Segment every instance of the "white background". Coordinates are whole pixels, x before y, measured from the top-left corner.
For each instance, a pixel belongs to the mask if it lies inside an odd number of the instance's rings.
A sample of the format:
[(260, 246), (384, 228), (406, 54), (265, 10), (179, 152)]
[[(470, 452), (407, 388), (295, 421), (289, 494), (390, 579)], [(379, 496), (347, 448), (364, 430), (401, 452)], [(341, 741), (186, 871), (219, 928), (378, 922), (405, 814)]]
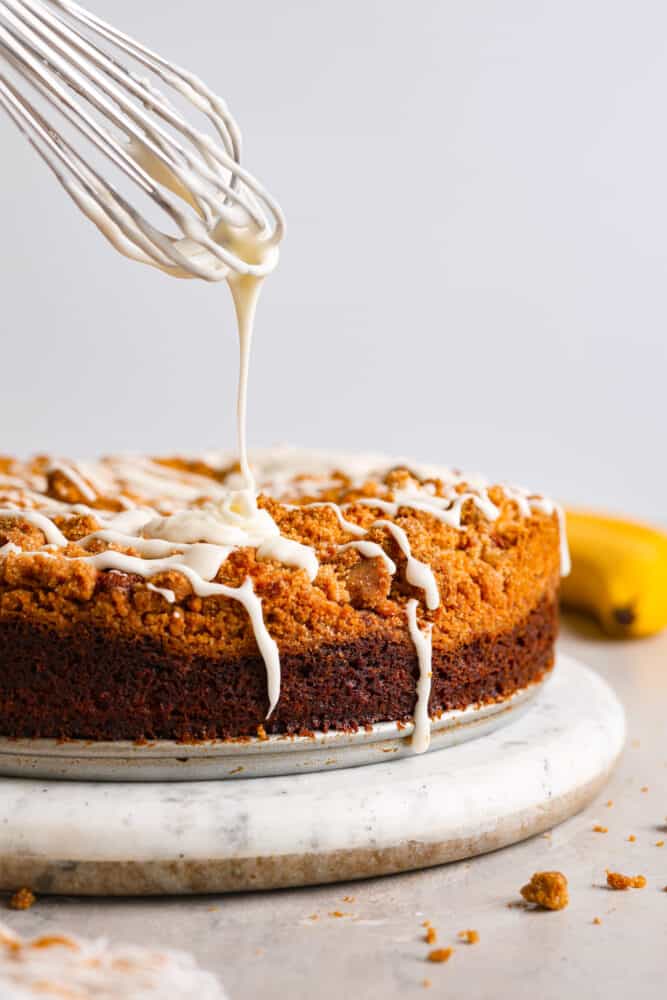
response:
[[(236, 4), (211, 0), (88, 0), (92, 9), (195, 72), (226, 97), (244, 132), (246, 165), (280, 198), (290, 226), (279, 269), (266, 285), (260, 307), (250, 389), (250, 444), (290, 441), (307, 445), (381, 450), (456, 464), (542, 488), (565, 500), (664, 516), (667, 485), (666, 426), (667, 7), (661, 2), (473, 0), (249, 0)], [(233, 445), (237, 351), (227, 287), (175, 281), (118, 257), (74, 208), (13, 126), (0, 119), (2, 318), (0, 450), (24, 453), (47, 450), (80, 456), (124, 448), (168, 452)]]

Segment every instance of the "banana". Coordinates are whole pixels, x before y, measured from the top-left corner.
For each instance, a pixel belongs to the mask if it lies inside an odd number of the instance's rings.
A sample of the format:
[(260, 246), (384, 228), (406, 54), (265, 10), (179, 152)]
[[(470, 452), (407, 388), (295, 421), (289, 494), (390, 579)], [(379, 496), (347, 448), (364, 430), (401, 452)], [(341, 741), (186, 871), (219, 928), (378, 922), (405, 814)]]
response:
[(638, 522), (588, 511), (568, 510), (566, 514), (567, 533), (572, 560), (572, 573), (562, 581), (560, 594), (562, 605), (593, 614), (606, 633), (617, 637), (641, 637), (655, 634), (667, 626), (667, 533)]

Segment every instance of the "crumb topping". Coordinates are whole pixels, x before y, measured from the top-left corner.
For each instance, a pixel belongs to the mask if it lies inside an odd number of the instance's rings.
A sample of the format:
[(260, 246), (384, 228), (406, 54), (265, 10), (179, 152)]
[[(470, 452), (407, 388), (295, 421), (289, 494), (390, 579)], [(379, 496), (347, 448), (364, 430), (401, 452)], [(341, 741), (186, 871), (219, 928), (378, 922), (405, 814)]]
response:
[[(392, 533), (374, 523), (385, 520), (404, 530), (414, 558), (431, 568), (441, 596), (438, 610), (424, 610), (423, 618), (435, 624), (434, 645), (445, 650), (483, 633), (505, 631), (535, 605), (535, 581), (555, 588), (559, 575), (559, 527), (557, 513), (543, 506), (544, 500), (497, 485), (485, 487), (441, 471), (442, 479), (403, 467), (355, 476), (341, 470), (279, 478), (269, 467), (257, 507), (273, 519), (283, 539), (314, 549), (318, 564), (317, 576), (311, 581), (305, 571), (259, 555), (252, 545), (235, 549), (220, 564), (210, 582), (238, 589), (248, 578), (270, 619), (270, 634), (283, 650), (366, 632), (374, 627), (404, 635), (406, 601), (423, 593), (406, 579), (407, 559)], [(162, 563), (179, 554), (179, 544), (149, 539), (108, 530), (109, 519), (149, 507), (166, 518), (183, 508), (198, 510), (228, 491), (238, 473), (235, 464), (210, 459), (112, 457), (96, 463), (57, 462), (41, 455), (28, 462), (0, 458), (0, 616), (27, 615), (50, 626), (71, 627), (84, 606), (90, 608), (95, 623), (116, 631), (153, 633), (177, 643), (184, 639), (205, 651), (222, 637), (231, 656), (245, 655), (256, 645), (245, 607), (223, 595), (197, 596), (189, 579), (178, 568), (166, 566), (148, 580), (130, 572), (100, 568), (85, 559), (109, 553)], [(420, 495), (444, 505), (460, 503), (460, 529), (435, 518), (431, 510), (403, 504), (408, 495)], [(385, 559), (367, 557), (345, 545), (357, 537), (346, 525), (364, 533), (364, 539), (379, 546), (398, 571), (392, 575)], [(499, 513), (490, 521), (483, 508), (488, 502)]]
[(521, 894), (526, 901), (539, 907), (551, 910), (559, 910), (565, 908), (569, 901), (567, 877), (559, 871), (545, 871), (534, 873), (529, 883), (522, 887)]
[(29, 888), (19, 888), (11, 897), (8, 904), (11, 909), (18, 910), (26, 910), (33, 906), (36, 901), (36, 896)]
[(471, 929), (466, 929), (458, 932), (458, 937), (464, 941), (468, 944), (474, 944), (479, 942), (479, 934), (477, 930)]
[(633, 888), (640, 889), (645, 887), (647, 883), (646, 879), (643, 875), (629, 876), (620, 873), (607, 870), (606, 875), (606, 879), (607, 885), (611, 890), (622, 891)]
[(432, 950), (428, 953), (427, 958), (428, 961), (434, 963), (443, 963), (449, 961), (453, 953), (454, 949), (450, 947), (448, 948), (441, 948)]

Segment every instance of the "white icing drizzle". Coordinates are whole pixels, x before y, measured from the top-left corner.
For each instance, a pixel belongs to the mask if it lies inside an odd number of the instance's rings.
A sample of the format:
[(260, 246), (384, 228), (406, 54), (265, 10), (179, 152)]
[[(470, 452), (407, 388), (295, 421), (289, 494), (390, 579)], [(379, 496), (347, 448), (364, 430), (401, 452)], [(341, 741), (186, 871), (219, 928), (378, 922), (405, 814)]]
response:
[(430, 611), (438, 608), (440, 603), (440, 596), (436, 580), (431, 567), (413, 556), (409, 540), (404, 529), (390, 521), (384, 520), (379, 520), (373, 523), (372, 527), (385, 527), (393, 537), (407, 560), (406, 571), (406, 580), (412, 585), (424, 591), (426, 606)]
[(84, 479), (79, 468), (77, 468), (77, 463), (68, 463), (62, 461), (51, 464), (50, 471), (59, 471), (70, 481), (84, 498), (90, 502), (95, 502), (97, 495), (94, 489), (92, 489)]
[(503, 485), (504, 492), (507, 497), (517, 503), (520, 511), (523, 516), (529, 517), (533, 509), (550, 516), (556, 513), (559, 527), (561, 577), (569, 575), (571, 568), (571, 561), (567, 537), (564, 511), (562, 507), (549, 498), (533, 494), (522, 488), (514, 486)]
[(395, 564), (379, 544), (369, 541), (358, 540), (360, 541), (354, 541), (338, 546), (337, 551), (342, 552), (353, 549), (359, 551), (361, 555), (367, 558), (381, 558), (385, 564), (390, 574), (394, 575), (397, 569)]
[(0, 511), (0, 516), (8, 518), (18, 519), (32, 524), (38, 528), (45, 536), (47, 543), (64, 547), (68, 545), (68, 540), (53, 522), (46, 514), (37, 511), (8, 509)]
[(174, 603), (176, 599), (174, 591), (168, 588), (163, 588), (156, 586), (149, 581), (146, 588), (160, 595), (169, 603)]
[(319, 568), (319, 561), (313, 548), (280, 535), (264, 542), (257, 548), (257, 557), (261, 560), (275, 560), (283, 564), (304, 570), (311, 582), (316, 578)]
[(313, 502), (306, 504), (298, 505), (288, 504), (284, 504), (286, 509), (295, 511), (304, 509), (327, 508), (333, 511), (341, 528), (351, 534), (357, 536), (364, 536), (367, 530), (353, 522), (346, 520), (339, 505), (333, 502)]
[(417, 618), (418, 601), (413, 598), (407, 602), (406, 609), (409, 632), (417, 654), (419, 667), (419, 675), (416, 688), (416, 700), (414, 714), (414, 728), (412, 738), (412, 748), (415, 753), (422, 753), (428, 750), (430, 743), (431, 723), (429, 713), (429, 704), (432, 682), (432, 624), (428, 623), (424, 629), (420, 629)]

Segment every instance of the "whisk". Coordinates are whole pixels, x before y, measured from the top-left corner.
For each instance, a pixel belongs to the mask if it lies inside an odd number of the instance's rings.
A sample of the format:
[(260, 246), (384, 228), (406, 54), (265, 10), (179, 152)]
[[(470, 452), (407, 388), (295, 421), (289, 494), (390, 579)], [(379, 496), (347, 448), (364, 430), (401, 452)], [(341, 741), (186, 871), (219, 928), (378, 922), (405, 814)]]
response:
[[(276, 201), (240, 163), (242, 137), (224, 101), (212, 93), (195, 75), (175, 66), (70, 0), (0, 0), (0, 53), (13, 73), (0, 72), (0, 104), (30, 141), (73, 200), (122, 254), (178, 276), (220, 281), (233, 273), (261, 278), (274, 268), (285, 220)], [(151, 222), (91, 161), (92, 148), (114, 166), (169, 217), (177, 232), (170, 234)], [(213, 125), (213, 135), (190, 124), (172, 101), (175, 94), (193, 106)], [(70, 123), (72, 138), (55, 128), (46, 117), (49, 107)], [(25, 95), (26, 83), (40, 96), (40, 109)], [(154, 82), (144, 75), (144, 67), (153, 75)]]

